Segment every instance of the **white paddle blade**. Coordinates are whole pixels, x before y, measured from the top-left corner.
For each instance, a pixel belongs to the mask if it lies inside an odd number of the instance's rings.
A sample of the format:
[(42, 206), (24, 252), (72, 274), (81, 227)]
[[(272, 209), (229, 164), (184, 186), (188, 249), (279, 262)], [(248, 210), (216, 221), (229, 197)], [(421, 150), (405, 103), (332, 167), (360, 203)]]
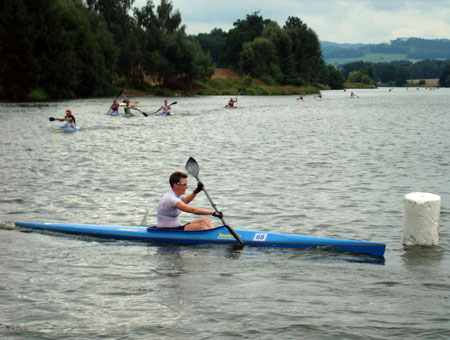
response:
[(199, 173), (199, 168), (198, 164), (195, 160), (194, 158), (190, 157), (187, 162), (185, 166), (186, 171), (187, 169), (188, 174), (194, 177), (197, 177)]

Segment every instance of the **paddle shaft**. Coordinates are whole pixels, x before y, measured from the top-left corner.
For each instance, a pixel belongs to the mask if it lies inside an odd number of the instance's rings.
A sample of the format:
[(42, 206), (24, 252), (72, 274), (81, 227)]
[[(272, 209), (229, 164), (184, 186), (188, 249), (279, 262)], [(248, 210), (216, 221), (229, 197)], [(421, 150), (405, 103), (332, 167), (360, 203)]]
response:
[[(230, 232), (241, 245), (245, 245), (244, 244), (242, 240), (239, 235), (235, 232), (235, 230), (226, 223), (223, 217), (220, 218), (223, 224)], [(203, 190), (213, 208), (217, 212), (219, 211), (216, 206), (212, 199), (209, 195), (205, 188)], [(196, 179), (199, 183), (200, 181), (200, 180), (198, 176), (195, 176)]]
[(135, 107), (132, 107), (135, 109), (140, 112), (146, 117), (148, 117), (148, 114)]

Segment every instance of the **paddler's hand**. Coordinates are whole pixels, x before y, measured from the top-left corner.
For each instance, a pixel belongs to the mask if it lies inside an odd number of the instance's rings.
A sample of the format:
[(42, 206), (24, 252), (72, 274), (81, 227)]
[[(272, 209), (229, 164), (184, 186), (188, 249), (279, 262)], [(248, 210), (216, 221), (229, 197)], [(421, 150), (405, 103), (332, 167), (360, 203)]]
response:
[(198, 182), (197, 187), (194, 191), (195, 194), (197, 194), (203, 190), (204, 186), (205, 185), (201, 182)]
[(223, 218), (223, 213), (220, 211), (215, 211), (212, 215), (212, 216), (220, 218)]

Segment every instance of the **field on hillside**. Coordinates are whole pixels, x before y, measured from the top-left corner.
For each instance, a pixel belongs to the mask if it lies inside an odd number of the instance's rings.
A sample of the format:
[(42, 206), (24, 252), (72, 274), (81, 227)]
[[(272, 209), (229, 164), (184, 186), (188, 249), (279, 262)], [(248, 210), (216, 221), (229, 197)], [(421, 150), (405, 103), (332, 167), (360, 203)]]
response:
[(358, 61), (371, 62), (388, 62), (399, 60), (408, 60), (412, 62), (418, 61), (414, 59), (408, 59), (406, 54), (387, 54), (375, 53), (371, 53), (365, 55), (361, 57), (351, 58), (334, 58), (326, 59), (327, 64), (332, 64), (336, 66)]
[[(428, 86), (435, 87), (439, 86), (439, 79), (437, 78), (435, 79), (424, 79), (422, 80), (425, 80), (425, 85), (422, 86)], [(418, 84), (422, 79), (410, 79), (412, 80), (408, 80), (408, 84), (409, 83), (412, 85), (418, 85)]]

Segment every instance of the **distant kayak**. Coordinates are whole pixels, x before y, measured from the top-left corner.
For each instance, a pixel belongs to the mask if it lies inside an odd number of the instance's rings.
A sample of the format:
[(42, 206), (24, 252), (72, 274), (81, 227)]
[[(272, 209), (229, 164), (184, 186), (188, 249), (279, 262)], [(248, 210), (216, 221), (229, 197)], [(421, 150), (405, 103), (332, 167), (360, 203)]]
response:
[(176, 113), (172, 112), (166, 113), (162, 112), (158, 113), (156, 113), (155, 116), (172, 116)]
[(119, 114), (119, 112), (110, 112), (105, 115), (112, 116), (118, 116)]
[(324, 98), (320, 97), (315, 97), (316, 100), (322, 100)]
[(304, 102), (304, 100), (302, 99), (296, 99), (298, 103), (299, 102)]
[(235, 109), (238, 107), (236, 106), (232, 106), (228, 105), (224, 107), (227, 109)]
[(73, 132), (81, 130), (81, 126), (76, 126), (75, 128), (67, 126), (62, 126), (54, 130), (55, 133), (68, 132)]

